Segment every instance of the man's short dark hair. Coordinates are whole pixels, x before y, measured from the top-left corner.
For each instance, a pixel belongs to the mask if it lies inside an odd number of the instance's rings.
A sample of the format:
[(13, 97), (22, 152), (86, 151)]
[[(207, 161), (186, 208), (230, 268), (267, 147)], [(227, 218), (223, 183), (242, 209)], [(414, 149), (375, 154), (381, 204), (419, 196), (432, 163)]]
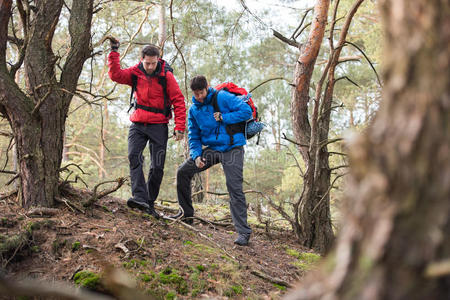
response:
[(146, 56), (151, 56), (149, 57), (156, 56), (159, 58), (160, 54), (159, 48), (152, 44), (145, 46), (141, 51), (141, 55), (143, 59)]
[(207, 89), (208, 85), (208, 83), (206, 79), (203, 75), (200, 75), (196, 76), (191, 80), (190, 85), (191, 90), (195, 91), (200, 90)]

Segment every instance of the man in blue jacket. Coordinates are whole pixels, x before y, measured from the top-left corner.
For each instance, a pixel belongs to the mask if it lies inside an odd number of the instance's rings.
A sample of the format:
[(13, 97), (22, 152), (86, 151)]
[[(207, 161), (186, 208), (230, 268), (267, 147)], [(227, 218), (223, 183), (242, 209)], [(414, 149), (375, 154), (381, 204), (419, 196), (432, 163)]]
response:
[[(226, 129), (226, 125), (241, 122), (252, 118), (252, 111), (249, 105), (236, 96), (224, 90), (218, 92), (209, 86), (205, 76), (196, 76), (191, 81), (190, 87), (194, 95), (192, 99), (194, 104), (190, 108), (188, 114), (188, 133), (190, 152), (190, 157), (177, 170), (177, 188), (178, 202), (182, 209), (177, 215), (171, 217), (176, 218), (181, 218), (185, 223), (192, 224), (194, 212), (191, 196), (191, 180), (195, 174), (205, 170), (218, 163), (222, 164), (226, 179), (226, 183), (230, 198), (230, 207), (232, 219), (239, 237), (233, 242), (239, 245), (248, 245), (251, 230), (247, 222), (247, 209), (245, 195), (243, 191), (243, 179), (244, 147), (246, 140), (243, 133), (235, 133), (232, 140)], [(220, 112), (215, 112), (211, 101), (217, 95), (217, 102)]]

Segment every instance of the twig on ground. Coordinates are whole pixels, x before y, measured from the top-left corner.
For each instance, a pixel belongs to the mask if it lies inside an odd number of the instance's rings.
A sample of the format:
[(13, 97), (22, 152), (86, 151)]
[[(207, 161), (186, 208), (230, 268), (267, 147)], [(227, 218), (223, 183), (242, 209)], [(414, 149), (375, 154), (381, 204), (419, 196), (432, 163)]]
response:
[(292, 285), (285, 281), (281, 280), (281, 279), (269, 276), (269, 275), (257, 270), (252, 270), (251, 273), (252, 274), (256, 276), (266, 280), (272, 283), (273, 283), (290, 288), (292, 287)]
[(197, 233), (202, 237), (214, 244), (216, 246), (229, 257), (236, 261), (240, 261), (237, 258), (232, 255), (221, 246), (221, 245), (202, 233), (201, 231), (192, 226), (181, 221), (179, 220), (181, 219), (175, 219), (167, 217), (164, 217), (164, 219), (169, 220), (175, 221), (174, 223), (178, 222), (178, 223), (191, 230), (196, 232)]
[(12, 191), (11, 191), (5, 194), (1, 194), (0, 196), (0, 200), (6, 199), (18, 193), (18, 190), (14, 190)]
[[(85, 207), (89, 207), (95, 202), (99, 199), (107, 195), (116, 191), (125, 183), (127, 179), (123, 177), (120, 177), (114, 180), (102, 182), (97, 184), (94, 188), (92, 197), (83, 203), (84, 208)], [(108, 183), (112, 183), (115, 182), (118, 184), (116, 186), (109, 189), (104, 190), (98, 194), (97, 193), (97, 189), (102, 185)]]
[(43, 207), (35, 207), (37, 208), (33, 208), (26, 213), (29, 216), (52, 216), (57, 215), (60, 211), (59, 209)]
[(67, 199), (55, 197), (55, 201), (59, 203), (63, 203), (73, 212), (75, 212), (74, 209), (84, 214), (86, 212), (68, 200)]

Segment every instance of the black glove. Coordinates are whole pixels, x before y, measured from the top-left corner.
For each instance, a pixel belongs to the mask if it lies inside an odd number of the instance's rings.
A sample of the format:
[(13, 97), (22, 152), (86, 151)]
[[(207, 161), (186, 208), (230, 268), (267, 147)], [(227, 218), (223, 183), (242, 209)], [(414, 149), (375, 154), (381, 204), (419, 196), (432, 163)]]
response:
[(117, 40), (110, 39), (111, 52), (112, 51), (117, 51), (120, 45), (120, 42)]

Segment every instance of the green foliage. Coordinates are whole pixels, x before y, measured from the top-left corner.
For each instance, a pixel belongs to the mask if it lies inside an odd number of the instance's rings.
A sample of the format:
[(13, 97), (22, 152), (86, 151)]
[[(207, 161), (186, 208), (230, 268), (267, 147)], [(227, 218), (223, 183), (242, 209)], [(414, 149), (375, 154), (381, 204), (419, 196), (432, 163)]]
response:
[(75, 274), (74, 279), (75, 284), (94, 290), (98, 289), (100, 285), (100, 276), (97, 274), (93, 272), (89, 271), (80, 271)]
[(231, 297), (237, 296), (242, 294), (243, 292), (243, 287), (240, 285), (232, 285), (232, 286), (228, 288), (228, 289), (224, 291), (224, 296)]
[(146, 273), (142, 273), (140, 277), (141, 281), (146, 282), (148, 282), (152, 280), (155, 276), (155, 274), (153, 273), (150, 274)]
[(289, 255), (294, 257), (298, 259), (298, 260), (293, 263), (296, 266), (300, 269), (306, 271), (312, 268), (321, 258), (321, 256), (317, 254), (313, 253), (309, 253), (305, 252), (301, 253), (294, 249), (286, 248), (286, 253)]
[(158, 273), (158, 277), (160, 282), (163, 284), (169, 284), (172, 286), (174, 286), (177, 292), (184, 295), (188, 293), (188, 287), (187, 283), (184, 278), (179, 275), (178, 274), (176, 269), (173, 269), (169, 267), (167, 267), (162, 271)]
[(198, 271), (202, 272), (206, 270), (206, 267), (203, 265), (197, 265), (196, 268)]
[(275, 283), (272, 285), (282, 291), (285, 291), (286, 289), (286, 287)]
[(82, 244), (78, 241), (77, 241), (73, 243), (71, 249), (72, 247), (72, 251), (74, 252), (80, 249), (81, 245)]
[(170, 291), (165, 295), (165, 299), (168, 300), (172, 300), (176, 298), (176, 292), (174, 291)]

